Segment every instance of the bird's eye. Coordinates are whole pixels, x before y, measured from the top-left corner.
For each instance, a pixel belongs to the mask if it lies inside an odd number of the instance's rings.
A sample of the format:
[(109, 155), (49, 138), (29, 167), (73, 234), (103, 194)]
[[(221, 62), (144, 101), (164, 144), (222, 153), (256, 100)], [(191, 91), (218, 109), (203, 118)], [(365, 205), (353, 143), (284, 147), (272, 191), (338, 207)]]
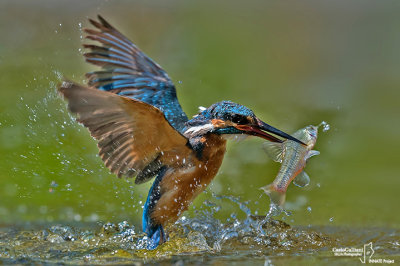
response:
[(247, 117), (240, 115), (233, 115), (232, 118), (232, 122), (236, 123), (237, 124), (247, 124), (248, 122), (248, 121)]

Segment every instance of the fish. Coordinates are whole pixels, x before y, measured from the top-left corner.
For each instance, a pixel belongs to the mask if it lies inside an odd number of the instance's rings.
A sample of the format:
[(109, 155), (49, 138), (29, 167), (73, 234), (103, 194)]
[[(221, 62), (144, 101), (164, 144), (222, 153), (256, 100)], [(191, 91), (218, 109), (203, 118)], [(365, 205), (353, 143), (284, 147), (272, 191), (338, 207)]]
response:
[(295, 142), (291, 140), (287, 140), (281, 143), (276, 143), (272, 142), (263, 144), (263, 149), (272, 160), (281, 163), (280, 169), (274, 181), (270, 184), (261, 188), (269, 197), (273, 205), (283, 208), (285, 201), (287, 188), (291, 182), (300, 187), (304, 187), (310, 184), (310, 178), (304, 169), (309, 158), (320, 154), (320, 152), (313, 149), (317, 140), (319, 126), (324, 125), (324, 132), (327, 127), (328, 129), (326, 122), (323, 122), (317, 126), (310, 125), (296, 131), (292, 136), (302, 141), (305, 145)]

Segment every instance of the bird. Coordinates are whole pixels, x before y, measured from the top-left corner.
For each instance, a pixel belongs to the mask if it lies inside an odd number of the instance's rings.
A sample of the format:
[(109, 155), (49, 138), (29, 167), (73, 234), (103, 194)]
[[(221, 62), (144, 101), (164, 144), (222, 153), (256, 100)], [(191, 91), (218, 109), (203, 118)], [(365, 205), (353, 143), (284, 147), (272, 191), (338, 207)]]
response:
[(142, 225), (148, 243), (146, 248), (150, 250), (167, 241), (167, 235), (164, 230), (165, 226), (176, 221), (188, 208), (191, 203), (210, 183), (216, 175), (221, 165), (226, 149), (227, 138), (238, 136), (256, 136), (272, 142), (283, 142), (281, 138), (288, 139), (304, 144), (299, 140), (259, 119), (251, 109), (231, 101), (221, 101), (203, 109), (191, 119), (187, 117), (178, 100), (175, 86), (165, 71), (155, 62), (141, 51), (138, 47), (98, 14), (97, 20), (88, 19), (93, 28), (85, 28), (86, 37), (92, 43), (83, 45), (88, 52), (84, 53), (85, 61), (102, 68), (86, 74), (87, 85), (82, 85), (65, 79), (59, 86), (59, 91), (66, 101), (69, 111), (75, 115), (77, 121), (85, 126), (97, 142), (100, 157), (110, 172), (120, 177), (135, 178), (134, 184), (141, 184), (154, 179), (143, 208)]

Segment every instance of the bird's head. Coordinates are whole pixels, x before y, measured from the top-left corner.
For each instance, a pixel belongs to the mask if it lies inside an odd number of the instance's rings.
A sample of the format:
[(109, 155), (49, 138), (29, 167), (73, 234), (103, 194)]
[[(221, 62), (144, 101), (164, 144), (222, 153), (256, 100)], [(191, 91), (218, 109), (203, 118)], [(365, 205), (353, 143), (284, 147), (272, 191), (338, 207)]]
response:
[(228, 101), (223, 101), (214, 104), (204, 110), (189, 121), (186, 124), (184, 131), (184, 135), (189, 138), (202, 136), (208, 133), (213, 133), (229, 137), (233, 135), (248, 135), (257, 136), (273, 142), (281, 142), (283, 141), (275, 136), (277, 136), (304, 144), (297, 139), (269, 125), (256, 117), (253, 111), (244, 106)]

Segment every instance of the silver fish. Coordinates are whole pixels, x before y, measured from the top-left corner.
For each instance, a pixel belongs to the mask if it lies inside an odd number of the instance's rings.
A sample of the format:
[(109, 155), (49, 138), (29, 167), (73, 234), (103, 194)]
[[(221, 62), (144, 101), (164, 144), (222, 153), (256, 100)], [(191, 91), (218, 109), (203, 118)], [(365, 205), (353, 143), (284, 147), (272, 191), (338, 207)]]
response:
[(275, 161), (282, 164), (278, 173), (274, 181), (270, 184), (261, 188), (271, 198), (271, 203), (282, 207), (285, 201), (286, 193), (288, 187), (291, 182), (300, 187), (308, 186), (310, 179), (306, 172), (303, 170), (308, 159), (313, 156), (320, 154), (317, 150), (312, 150), (316, 142), (318, 133), (318, 127), (323, 125), (325, 130), (326, 123), (324, 122), (317, 126), (310, 125), (295, 132), (295, 133), (291, 135), (306, 144), (306, 146), (291, 140), (287, 140), (281, 143), (270, 142), (264, 143), (263, 147), (268, 156)]

